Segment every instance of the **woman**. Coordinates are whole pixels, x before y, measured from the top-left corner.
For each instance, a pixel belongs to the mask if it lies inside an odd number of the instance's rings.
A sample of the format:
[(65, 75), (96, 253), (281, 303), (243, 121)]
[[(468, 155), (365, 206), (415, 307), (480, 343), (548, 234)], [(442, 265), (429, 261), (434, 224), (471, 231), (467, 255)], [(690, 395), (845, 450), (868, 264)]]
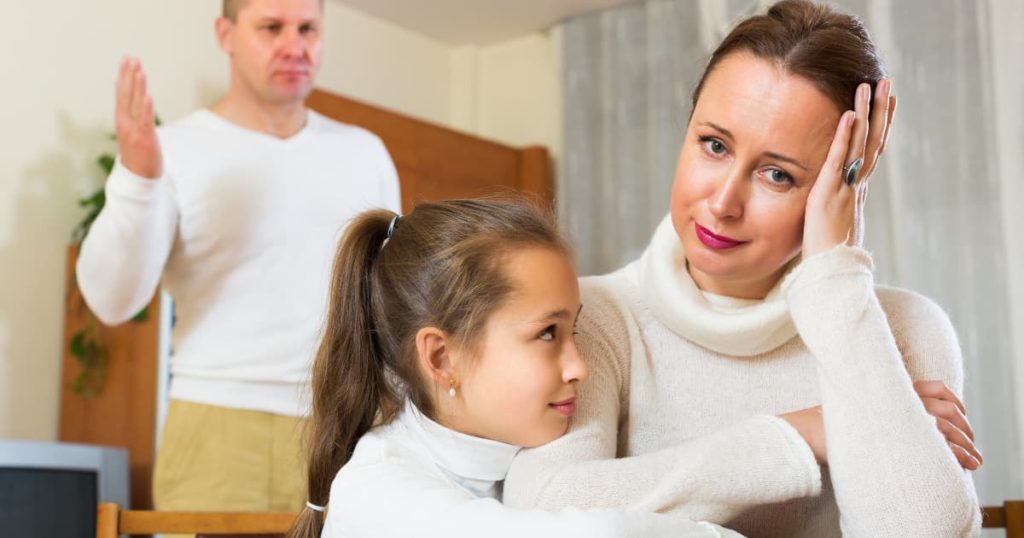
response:
[(784, 1), (738, 25), (715, 51), (694, 96), (694, 106), (678, 162), (668, 216), (641, 258), (616, 273), (583, 281), (579, 347), (592, 372), (570, 433), (551, 444), (519, 455), (505, 483), (505, 501), (513, 505), (619, 507), (667, 512), (726, 525), (749, 536), (959, 536), (979, 533), (980, 513), (969, 473), (982, 463), (960, 401), (963, 378), (960, 351), (948, 317), (929, 300), (907, 291), (873, 286), (871, 257), (859, 247), (867, 181), (883, 150), (896, 102), (874, 47), (858, 19), (806, 1)]

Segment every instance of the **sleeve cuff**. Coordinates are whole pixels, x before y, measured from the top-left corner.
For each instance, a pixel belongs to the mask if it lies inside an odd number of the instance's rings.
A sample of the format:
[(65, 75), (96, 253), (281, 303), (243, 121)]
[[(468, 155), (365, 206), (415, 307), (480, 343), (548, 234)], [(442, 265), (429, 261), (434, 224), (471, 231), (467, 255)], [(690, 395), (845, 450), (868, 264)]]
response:
[(868, 252), (862, 248), (844, 245), (838, 245), (830, 250), (816, 254), (803, 260), (790, 272), (785, 276), (782, 285), (782, 292), (784, 296), (788, 296), (796, 289), (812, 285), (820, 281), (839, 276), (860, 273), (872, 274), (874, 270), (873, 260)]
[(793, 426), (783, 419), (770, 415), (762, 415), (754, 418), (783, 438), (794, 470), (798, 472), (793, 476), (795, 492), (802, 497), (815, 496), (821, 493), (822, 485), (821, 469), (810, 447)]
[(106, 184), (106, 193), (120, 197), (140, 201), (149, 201), (155, 197), (166, 175), (152, 179), (143, 177), (136, 174), (123, 165), (120, 156), (118, 156)]

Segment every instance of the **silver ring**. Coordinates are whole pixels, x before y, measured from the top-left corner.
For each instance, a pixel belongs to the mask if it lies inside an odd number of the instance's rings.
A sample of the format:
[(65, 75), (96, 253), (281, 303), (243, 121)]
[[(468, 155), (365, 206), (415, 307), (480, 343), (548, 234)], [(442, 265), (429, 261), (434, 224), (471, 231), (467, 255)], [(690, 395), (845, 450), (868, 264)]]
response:
[(843, 175), (845, 183), (849, 186), (853, 186), (857, 181), (859, 172), (863, 164), (863, 158), (859, 158), (843, 168)]

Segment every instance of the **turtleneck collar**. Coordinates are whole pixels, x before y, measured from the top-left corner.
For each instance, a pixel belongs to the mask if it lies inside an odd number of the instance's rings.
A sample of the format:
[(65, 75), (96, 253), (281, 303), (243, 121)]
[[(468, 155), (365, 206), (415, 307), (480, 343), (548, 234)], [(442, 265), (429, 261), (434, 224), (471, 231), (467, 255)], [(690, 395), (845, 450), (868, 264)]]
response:
[(426, 452), (434, 463), (451, 479), (478, 497), (500, 497), (500, 481), (504, 480), (515, 456), (521, 447), (497, 441), (467, 435), (447, 428), (423, 415), (411, 401), (406, 400), (404, 408), (396, 419), (410, 434), (417, 448)]
[(639, 288), (644, 301), (658, 321), (688, 340), (716, 352), (736, 357), (750, 357), (774, 350), (794, 337), (797, 333), (782, 293), (782, 278), (769, 292), (763, 300), (740, 299), (713, 294), (699, 289), (688, 272), (683, 247), (668, 215), (659, 225), (648, 247), (639, 259), (626, 268), (627, 275)]

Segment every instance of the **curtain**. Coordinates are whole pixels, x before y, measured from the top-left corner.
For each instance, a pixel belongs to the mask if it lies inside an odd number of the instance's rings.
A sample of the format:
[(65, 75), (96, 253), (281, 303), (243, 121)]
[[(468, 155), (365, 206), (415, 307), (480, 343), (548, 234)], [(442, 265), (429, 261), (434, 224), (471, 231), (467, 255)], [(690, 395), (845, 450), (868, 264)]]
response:
[[(1016, 209), (1024, 203), (1021, 173), (1024, 145), (1023, 81), (1006, 70), (1019, 70), (1020, 38), (1013, 29), (1024, 25), (1024, 0), (975, 2), (954, 0), (843, 0), (839, 6), (862, 17), (881, 51), (900, 101), (887, 152), (874, 175), (867, 207), (867, 247), (875, 256), (878, 282), (912, 289), (938, 302), (949, 314), (958, 333), (965, 360), (967, 405), (986, 463), (974, 476), (983, 504), (999, 504), (1005, 499), (1024, 498), (1021, 391), (1024, 366), (1016, 364), (1024, 336), (1023, 271), (1021, 240), (1012, 237), (1024, 220)], [(748, 0), (649, 0), (564, 21), (561, 30), (565, 146), (557, 178), (559, 219), (576, 248), (582, 275), (608, 272), (638, 257), (659, 220), (666, 214), (675, 165), (690, 110), (691, 93), (712, 50), (738, 18), (763, 10), (767, 2)]]

